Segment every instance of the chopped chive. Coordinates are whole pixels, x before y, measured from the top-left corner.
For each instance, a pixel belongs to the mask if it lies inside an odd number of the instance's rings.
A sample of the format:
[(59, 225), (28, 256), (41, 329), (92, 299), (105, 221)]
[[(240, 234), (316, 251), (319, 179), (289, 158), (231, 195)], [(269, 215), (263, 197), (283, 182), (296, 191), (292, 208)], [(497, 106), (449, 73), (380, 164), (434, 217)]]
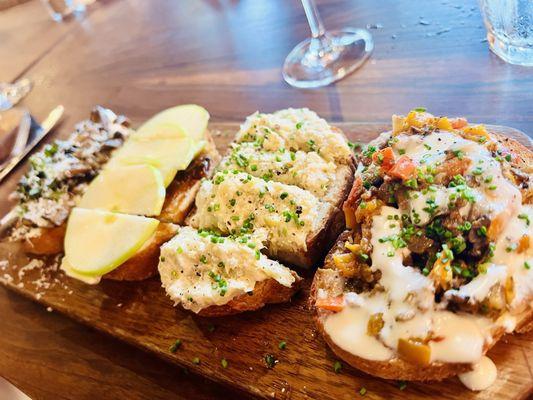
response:
[(334, 364), (333, 367), (335, 373), (339, 373), (341, 371), (342, 367), (342, 366), (341, 362), (337, 360)]
[(273, 354), (267, 354), (264, 356), (264, 360), (266, 364), (267, 368), (272, 369), (278, 361)]
[(180, 348), (182, 343), (180, 339), (178, 339), (169, 347), (169, 351), (172, 353), (176, 353), (176, 351)]
[(280, 343), (279, 341), (278, 347), (280, 350), (284, 350), (286, 347), (286, 343), (285, 341), (281, 341)]
[(528, 215), (524, 213), (523, 214), (519, 214), (518, 217), (520, 219), (524, 220), (527, 226), (531, 225), (530, 224), (530, 220)]
[(228, 362), (224, 357), (221, 361), (221, 365), (223, 368), (227, 368), (228, 364)]

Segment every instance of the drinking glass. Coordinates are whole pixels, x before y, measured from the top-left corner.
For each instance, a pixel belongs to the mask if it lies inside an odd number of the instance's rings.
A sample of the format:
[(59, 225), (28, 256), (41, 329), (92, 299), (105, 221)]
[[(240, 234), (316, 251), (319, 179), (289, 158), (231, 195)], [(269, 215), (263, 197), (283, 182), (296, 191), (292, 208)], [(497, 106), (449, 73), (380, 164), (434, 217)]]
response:
[(487, 39), (491, 50), (502, 59), (508, 63), (526, 66), (533, 66), (533, 0), (480, 0), (480, 6), (484, 19), (485, 25), (487, 29)]
[(364, 29), (346, 28), (336, 31), (325, 31), (324, 27), (314, 0), (301, 0), (303, 5), (310, 28), (312, 37), (298, 44), (289, 54), (285, 60), (283, 68), (283, 76), (286, 82), (295, 87), (302, 88), (314, 88), (324, 86), (341, 79), (362, 65), (372, 52), (374, 47), (373, 39), (370, 33)]
[(43, 4), (44, 4), (53, 20), (57, 22), (62, 22), (66, 18), (70, 16), (80, 17), (85, 13), (86, 9), (86, 3), (82, 0), (41, 0)]

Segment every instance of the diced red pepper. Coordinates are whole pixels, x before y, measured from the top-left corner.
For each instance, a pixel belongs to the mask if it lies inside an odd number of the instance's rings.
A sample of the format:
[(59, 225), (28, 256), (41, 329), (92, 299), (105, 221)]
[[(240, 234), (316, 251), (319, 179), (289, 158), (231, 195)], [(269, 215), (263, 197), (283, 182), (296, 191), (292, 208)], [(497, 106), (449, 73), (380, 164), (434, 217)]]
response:
[(392, 168), (388, 171), (388, 175), (399, 178), (405, 180), (412, 178), (416, 173), (416, 164), (407, 156), (403, 154), (396, 162)]
[(460, 129), (467, 126), (468, 124), (467, 120), (464, 118), (455, 118), (450, 121), (453, 129)]
[(344, 301), (344, 297), (341, 295), (342, 296), (333, 297), (329, 297), (317, 299), (315, 306), (318, 308), (326, 310), (335, 312), (339, 312), (342, 311), (345, 305)]
[(372, 159), (375, 164), (380, 165), (382, 170), (386, 172), (392, 168), (395, 162), (394, 155), (393, 151), (391, 147), (387, 147), (376, 152), (372, 155)]

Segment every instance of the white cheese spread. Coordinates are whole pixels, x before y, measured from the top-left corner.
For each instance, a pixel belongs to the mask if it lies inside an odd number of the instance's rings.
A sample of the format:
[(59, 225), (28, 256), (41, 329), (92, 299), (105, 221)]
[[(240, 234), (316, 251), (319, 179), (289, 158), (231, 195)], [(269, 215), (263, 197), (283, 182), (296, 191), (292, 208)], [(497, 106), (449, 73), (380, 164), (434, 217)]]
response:
[(323, 119), (319, 117), (316, 113), (305, 108), (301, 109), (288, 108), (271, 114), (255, 113), (247, 118), (236, 137), (236, 142), (253, 142), (268, 151), (275, 152), (282, 148), (291, 151), (317, 152), (323, 159), (341, 164), (348, 164), (352, 156), (346, 140), (341, 133), (333, 128)]
[(237, 234), (243, 232), (250, 232), (261, 227), (268, 231), (268, 249), (270, 254), (276, 254), (281, 250), (295, 252), (307, 250), (307, 237), (312, 232), (316, 232), (321, 226), (323, 218), (328, 214), (332, 206), (328, 203), (321, 202), (317, 198), (307, 191), (297, 187), (254, 177), (246, 173), (224, 171), (216, 173), (211, 181), (203, 181), (196, 198), (197, 212), (191, 220), (191, 225), (195, 227), (216, 229), (224, 233)]
[(253, 291), (257, 282), (270, 278), (289, 288), (295, 280), (290, 270), (279, 263), (269, 259), (259, 251), (263, 248), (261, 232), (257, 232), (257, 236), (223, 237), (205, 232), (199, 232), (188, 226), (180, 228), (176, 236), (161, 247), (161, 255), (158, 268), (161, 278), (162, 284), (170, 298), (177, 304), (181, 304), (184, 308), (197, 312), (209, 306), (226, 304), (239, 295)]
[(219, 170), (223, 169), (244, 171), (256, 177), (297, 186), (303, 189), (308, 190), (316, 196), (321, 197), (326, 194), (335, 177), (337, 167), (333, 162), (324, 160), (316, 151), (306, 152), (300, 150), (292, 151), (282, 148), (275, 152), (266, 151), (252, 143), (246, 143), (234, 144), (231, 154), (225, 157), (220, 164)]

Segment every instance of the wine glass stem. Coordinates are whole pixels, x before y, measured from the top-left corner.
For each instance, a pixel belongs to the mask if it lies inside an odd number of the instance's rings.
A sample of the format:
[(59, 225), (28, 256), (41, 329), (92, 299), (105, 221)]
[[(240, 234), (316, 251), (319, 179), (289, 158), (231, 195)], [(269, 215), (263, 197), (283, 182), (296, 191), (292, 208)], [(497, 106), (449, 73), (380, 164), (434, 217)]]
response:
[(324, 35), (325, 31), (321, 18), (319, 14), (314, 0), (301, 0), (303, 5), (306, 16), (311, 30), (312, 36), (315, 39), (319, 39)]

